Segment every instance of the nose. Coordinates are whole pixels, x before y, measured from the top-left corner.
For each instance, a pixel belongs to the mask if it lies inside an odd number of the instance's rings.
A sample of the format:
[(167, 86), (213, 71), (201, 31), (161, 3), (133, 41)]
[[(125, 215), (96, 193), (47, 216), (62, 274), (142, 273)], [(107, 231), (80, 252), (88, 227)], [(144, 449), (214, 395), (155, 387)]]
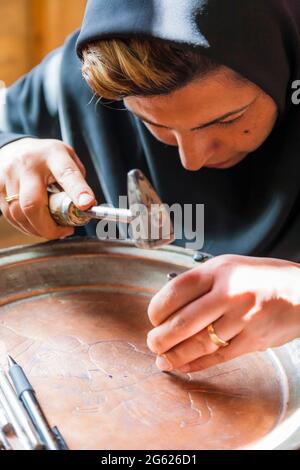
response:
[(191, 171), (196, 171), (202, 168), (210, 160), (216, 155), (216, 151), (219, 146), (218, 142), (210, 136), (202, 134), (201, 136), (194, 136), (190, 134), (184, 135), (178, 135), (176, 136), (179, 153), (181, 162), (184, 168)]

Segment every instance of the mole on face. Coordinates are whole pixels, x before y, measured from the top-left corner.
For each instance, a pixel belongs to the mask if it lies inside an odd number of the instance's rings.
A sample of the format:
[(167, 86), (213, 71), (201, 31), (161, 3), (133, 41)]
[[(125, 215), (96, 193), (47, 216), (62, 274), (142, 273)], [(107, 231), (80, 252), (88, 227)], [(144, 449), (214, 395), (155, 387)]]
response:
[(250, 130), (246, 129), (245, 131), (244, 129), (244, 134), (249, 134), (250, 132)]

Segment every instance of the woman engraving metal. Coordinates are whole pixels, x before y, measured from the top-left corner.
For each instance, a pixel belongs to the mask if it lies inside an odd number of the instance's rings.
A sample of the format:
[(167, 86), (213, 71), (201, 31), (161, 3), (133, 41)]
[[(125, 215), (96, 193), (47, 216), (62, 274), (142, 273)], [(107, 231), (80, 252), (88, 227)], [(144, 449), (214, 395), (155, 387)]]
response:
[[(89, 0), (81, 33), (75, 32), (62, 48), (52, 54), (32, 72), (6, 91), (6, 127), (0, 135), (0, 207), (5, 217), (20, 230), (50, 239), (55, 239), (72, 235), (75, 229), (58, 227), (49, 215), (47, 185), (55, 180), (60, 184), (79, 209), (89, 209), (96, 201), (116, 201), (118, 196), (126, 193), (126, 175), (129, 170), (138, 167), (150, 177), (164, 203), (204, 203), (206, 208), (204, 251), (217, 256), (202, 265), (171, 280), (150, 302), (149, 315), (153, 328), (148, 337), (149, 348), (157, 355), (157, 366), (162, 370), (197, 371), (251, 352), (281, 345), (300, 336), (299, 201), (300, 142), (299, 137), (300, 111), (294, 99), (295, 85), (300, 78), (300, 6), (298, 0), (275, 0), (243, 2), (239, 0), (155, 1)], [(57, 70), (51, 87), (46, 79), (50, 70)], [(102, 98), (102, 104), (89, 104), (94, 95)], [(94, 234), (95, 226), (90, 226), (87, 233)]]

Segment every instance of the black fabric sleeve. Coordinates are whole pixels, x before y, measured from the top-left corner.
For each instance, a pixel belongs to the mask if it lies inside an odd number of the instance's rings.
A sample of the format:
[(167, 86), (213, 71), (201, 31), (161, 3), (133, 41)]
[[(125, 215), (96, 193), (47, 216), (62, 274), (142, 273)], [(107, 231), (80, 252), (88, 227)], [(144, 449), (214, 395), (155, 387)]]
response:
[(28, 137), (34, 137), (32, 136), (14, 133), (0, 132), (0, 148), (1, 148), (8, 144), (21, 139)]
[(47, 56), (38, 66), (7, 89), (0, 107), (0, 112), (2, 116), (0, 127), (0, 148), (7, 144), (25, 137), (46, 138), (52, 138), (59, 139), (61, 138), (58, 114), (58, 97), (60, 78), (60, 64), (62, 49), (57, 49)]

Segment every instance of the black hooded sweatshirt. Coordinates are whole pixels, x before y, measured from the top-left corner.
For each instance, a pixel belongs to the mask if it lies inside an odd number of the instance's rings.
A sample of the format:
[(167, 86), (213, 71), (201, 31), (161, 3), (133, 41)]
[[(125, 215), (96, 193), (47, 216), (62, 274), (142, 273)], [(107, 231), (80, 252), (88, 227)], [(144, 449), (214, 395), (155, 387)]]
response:
[[(292, 103), (293, 83), (300, 78), (300, 0), (89, 0), (82, 30), (70, 36), (63, 47), (53, 52), (35, 69), (8, 89), (4, 105), (4, 91), (0, 97), (2, 108), (0, 115), (0, 147), (25, 136), (61, 139), (73, 146), (87, 170), (87, 181), (94, 190), (99, 203), (106, 202), (118, 206), (119, 196), (127, 193), (127, 172), (137, 167), (147, 175), (165, 204), (205, 204), (205, 241), (203, 250), (214, 255), (233, 253), (245, 255), (275, 257), (296, 261), (300, 261), (300, 188), (298, 179), (300, 174), (300, 107)], [(177, 148), (167, 146), (155, 139), (141, 121), (128, 112), (120, 111), (124, 107), (121, 101), (110, 107), (95, 103), (92, 92), (82, 78), (80, 56), (83, 45), (90, 41), (103, 38), (127, 37), (133, 35), (143, 37), (157, 38), (180, 43), (195, 48), (220, 64), (226, 65), (256, 84), (274, 99), (279, 109), (278, 121), (271, 134), (261, 147), (235, 166), (226, 170), (204, 168), (196, 172), (189, 172), (182, 167)], [(92, 223), (79, 233), (95, 235), (95, 223)], [(175, 244), (182, 245), (185, 241), (177, 240)]]

